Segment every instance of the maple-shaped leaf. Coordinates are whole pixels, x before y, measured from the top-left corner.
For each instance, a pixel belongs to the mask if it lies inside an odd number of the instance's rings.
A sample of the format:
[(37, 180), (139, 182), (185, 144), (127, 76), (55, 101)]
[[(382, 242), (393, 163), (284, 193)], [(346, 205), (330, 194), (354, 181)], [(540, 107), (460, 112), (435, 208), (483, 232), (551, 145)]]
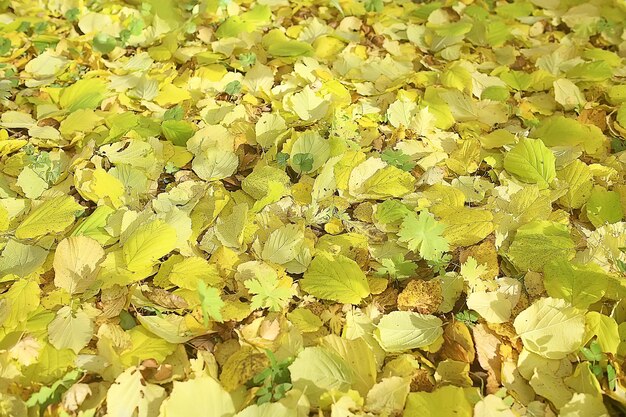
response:
[(221, 310), (225, 303), (220, 296), (220, 290), (213, 287), (209, 287), (202, 281), (198, 281), (198, 290), (205, 326), (208, 326), (209, 319), (220, 322), (223, 321)]
[(253, 293), (251, 309), (268, 308), (272, 311), (280, 311), (288, 304), (290, 300), (295, 294), (289, 283), (284, 280), (278, 280), (276, 275), (260, 275), (256, 277), (248, 280), (244, 284), (249, 291)]
[(386, 162), (390, 165), (394, 166), (404, 171), (410, 171), (416, 166), (416, 162), (412, 160), (411, 156), (404, 153), (402, 151), (396, 150), (386, 149), (381, 155), (381, 159)]
[(389, 277), (400, 280), (405, 279), (411, 276), (415, 271), (417, 267), (414, 262), (405, 260), (402, 255), (397, 255), (390, 258), (385, 258), (381, 260), (381, 267), (377, 270), (376, 275), (381, 276), (389, 275)]
[(426, 210), (420, 212), (419, 216), (414, 213), (407, 215), (402, 222), (398, 235), (400, 241), (408, 244), (408, 248), (413, 251), (419, 251), (420, 256), (427, 260), (435, 260), (441, 257), (442, 253), (448, 250), (449, 246), (447, 240), (442, 236), (445, 226), (436, 221), (433, 215)]

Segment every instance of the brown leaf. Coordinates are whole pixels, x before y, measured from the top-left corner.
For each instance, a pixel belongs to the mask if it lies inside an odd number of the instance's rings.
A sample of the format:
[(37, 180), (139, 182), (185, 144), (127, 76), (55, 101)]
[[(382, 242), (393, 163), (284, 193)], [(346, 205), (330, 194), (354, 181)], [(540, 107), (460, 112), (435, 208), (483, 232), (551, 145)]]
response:
[(482, 324), (478, 324), (473, 327), (473, 334), (479, 365), (488, 373), (486, 390), (488, 394), (492, 394), (498, 391), (500, 387), (500, 376), (502, 361), (499, 355), (499, 348), (501, 344), (500, 339), (490, 332), (486, 325)]

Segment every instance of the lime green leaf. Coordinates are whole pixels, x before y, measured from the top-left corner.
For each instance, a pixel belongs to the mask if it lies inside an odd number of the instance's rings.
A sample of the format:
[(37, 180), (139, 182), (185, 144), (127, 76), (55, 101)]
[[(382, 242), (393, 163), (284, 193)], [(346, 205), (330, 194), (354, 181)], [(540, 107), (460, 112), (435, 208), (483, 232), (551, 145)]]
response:
[(278, 280), (276, 275), (266, 274), (245, 281), (243, 285), (253, 294), (251, 306), (252, 309), (267, 308), (271, 311), (280, 311), (288, 305), (291, 298), (295, 295), (295, 291), (291, 287), (291, 278)]
[(232, 16), (225, 20), (219, 27), (216, 32), (216, 36), (219, 38), (230, 37), (235, 37), (241, 33), (245, 32), (249, 33), (254, 31), (262, 25), (270, 22), (271, 14), (270, 6), (264, 5), (256, 5), (254, 8), (238, 16)]
[(589, 335), (598, 337), (596, 338), (603, 352), (608, 353), (616, 354), (620, 341), (620, 337), (617, 323), (614, 318), (605, 315), (594, 311), (586, 313), (586, 322)]
[(368, 282), (365, 275), (356, 262), (342, 255), (333, 255), (327, 252), (320, 252), (314, 258), (300, 283), (301, 288), (308, 293), (319, 298), (336, 301), (343, 303), (359, 304), (363, 298), (367, 297), (370, 293)]
[(410, 173), (393, 166), (387, 166), (375, 172), (375, 173), (365, 180), (355, 196), (361, 199), (383, 199), (393, 197), (401, 197), (415, 190), (415, 178)]
[(59, 104), (63, 108), (70, 112), (73, 112), (80, 109), (96, 109), (104, 99), (105, 95), (108, 90), (106, 84), (102, 79), (93, 79), (83, 79), (68, 87), (64, 88), (60, 96)]
[(443, 233), (443, 236), (451, 246), (469, 246), (478, 243), (494, 231), (493, 214), (489, 211), (476, 208), (461, 207), (442, 210), (436, 214), (441, 216), (441, 221), (446, 227)]
[(0, 324), (4, 329), (11, 330), (27, 319), (31, 313), (36, 310), (40, 303), (40, 296), (41, 292), (37, 283), (31, 280), (22, 279), (15, 282), (8, 291), (1, 296), (4, 302), (0, 303)]
[(544, 285), (548, 294), (552, 297), (561, 298), (567, 301), (575, 307), (585, 309), (602, 298), (607, 288), (607, 277), (600, 268), (592, 264), (588, 265), (582, 265), (574, 264), (566, 260), (555, 260), (546, 264), (544, 268)]
[(75, 227), (70, 236), (83, 236), (91, 238), (95, 240), (102, 245), (103, 245), (111, 240), (111, 236), (106, 232), (105, 228), (108, 218), (116, 210), (108, 206), (99, 206), (91, 214)]
[(576, 160), (557, 172), (557, 178), (567, 184), (568, 188), (566, 194), (561, 197), (558, 201), (566, 207), (576, 209), (581, 208), (590, 196), (593, 186), (593, 180), (591, 170), (587, 164), (579, 160)]
[(346, 391), (350, 388), (353, 382), (353, 374), (350, 368), (340, 356), (333, 351), (320, 347), (307, 347), (300, 353), (289, 367), (292, 382), (295, 388), (307, 392), (307, 396), (313, 405), (317, 405), (320, 398), (325, 392), (333, 390)]
[(549, 359), (562, 359), (570, 353), (577, 351), (582, 345), (585, 332), (585, 320), (584, 311), (571, 306), (564, 300), (552, 298), (541, 298), (519, 314), (514, 321), (514, 326), (517, 333), (521, 338), (525, 348), (532, 352)]
[(310, 55), (313, 51), (312, 47), (309, 43), (293, 40), (286, 40), (280, 39), (278, 40), (269, 42), (267, 49), (268, 54), (279, 57), (292, 57), (305, 56)]
[(619, 194), (614, 191), (609, 191), (600, 186), (595, 186), (592, 190), (586, 205), (586, 215), (594, 226), (599, 227), (607, 223), (615, 223), (620, 221), (623, 216), (623, 211)]
[(221, 311), (225, 304), (225, 303), (221, 298), (219, 289), (211, 287), (207, 287), (203, 281), (198, 281), (198, 292), (205, 326), (208, 326), (210, 320), (221, 322), (223, 321)]
[(617, 105), (626, 102), (626, 85), (617, 85), (611, 86), (608, 90), (608, 98), (610, 103)]
[(376, 359), (371, 348), (365, 340), (361, 338), (351, 340), (335, 335), (327, 335), (322, 340), (322, 346), (332, 351), (344, 360), (351, 370), (353, 383), (352, 388), (356, 390), (362, 395), (366, 395), (370, 390), (376, 381), (377, 367)]
[(56, 348), (60, 350), (65, 349), (70, 349), (77, 353), (88, 344), (93, 336), (93, 324), (87, 313), (80, 309), (75, 312), (68, 306), (63, 306), (57, 313), (56, 317), (50, 324), (48, 328), (50, 343)]
[(76, 355), (72, 350), (68, 349), (58, 350), (46, 342), (39, 352), (37, 361), (27, 367), (23, 373), (25, 378), (28, 378), (30, 381), (44, 383), (42, 384), (50, 383), (62, 377), (66, 373), (67, 369), (74, 366)]
[(408, 395), (404, 411), (404, 415), (413, 415), (423, 417), (472, 417), (473, 413), (473, 409), (472, 404), (468, 401), (466, 392), (463, 388), (452, 386), (444, 386), (430, 393), (426, 392), (413, 392)]
[(120, 358), (124, 366), (128, 367), (141, 362), (143, 360), (152, 358), (158, 362), (161, 362), (174, 351), (175, 345), (170, 343), (148, 331), (142, 326), (136, 326), (126, 332), (130, 335), (131, 347), (121, 353)]
[(301, 227), (292, 224), (288, 224), (277, 229), (271, 232), (264, 246), (261, 254), (261, 258), (267, 261), (282, 265), (295, 259), (304, 241), (304, 234)]
[(70, 196), (62, 195), (45, 201), (32, 210), (26, 218), (20, 223), (15, 232), (15, 236), (20, 239), (38, 238), (50, 233), (58, 233), (64, 230), (75, 221), (75, 214), (85, 209)]
[(581, 123), (576, 120), (562, 116), (554, 116), (543, 120), (541, 124), (531, 132), (531, 137), (541, 139), (545, 145), (550, 147), (557, 146), (580, 146), (589, 154), (594, 155), (601, 151), (608, 143), (606, 138), (598, 127), (594, 125)]
[(162, 315), (148, 316), (137, 315), (137, 319), (141, 324), (145, 328), (155, 335), (172, 344), (179, 344), (184, 343), (199, 335), (191, 331), (190, 330), (186, 323), (185, 317), (174, 314), (160, 314)]
[(531, 75), (525, 72), (521, 71), (508, 71), (500, 74), (500, 78), (510, 87), (517, 90), (522, 91), (526, 91), (531, 87), (532, 83), (532, 79)]
[(384, 350), (388, 352), (399, 352), (429, 346), (438, 340), (443, 335), (443, 323), (438, 317), (405, 311), (396, 311), (383, 316), (376, 327), (375, 336)]
[(519, 228), (516, 233), (513, 241), (508, 251), (507, 256), (516, 267), (523, 271), (528, 270), (541, 271), (545, 264), (553, 260), (570, 260), (574, 255), (574, 243), (571, 238), (567, 227), (561, 224), (545, 221), (535, 221)]
[(441, 235), (446, 227), (435, 220), (433, 215), (424, 210), (417, 215), (414, 213), (407, 215), (402, 222), (398, 235), (401, 242), (406, 242), (410, 250), (418, 251), (421, 257), (428, 260), (434, 260), (440, 258), (443, 253), (448, 250), (448, 241)]
[(122, 248), (124, 258), (127, 268), (131, 271), (137, 271), (154, 266), (157, 263), (158, 259), (172, 251), (176, 246), (176, 242), (177, 238), (176, 231), (172, 226), (160, 220), (155, 220), (137, 228), (127, 239)]
[(535, 139), (522, 139), (514, 148), (505, 155), (504, 162), (504, 168), (510, 173), (514, 175), (524, 182), (537, 184), (544, 188), (548, 186), (556, 176), (555, 164), (556, 159), (552, 152), (544, 145), (542, 141)]
[(173, 389), (168, 399), (162, 403), (160, 417), (182, 417), (194, 415), (202, 415), (218, 417), (232, 417), (235, 412), (235, 408), (233, 400), (228, 392), (223, 389), (219, 382), (208, 376), (204, 376), (197, 378), (188, 380), (183, 382), (175, 381), (173, 385)]

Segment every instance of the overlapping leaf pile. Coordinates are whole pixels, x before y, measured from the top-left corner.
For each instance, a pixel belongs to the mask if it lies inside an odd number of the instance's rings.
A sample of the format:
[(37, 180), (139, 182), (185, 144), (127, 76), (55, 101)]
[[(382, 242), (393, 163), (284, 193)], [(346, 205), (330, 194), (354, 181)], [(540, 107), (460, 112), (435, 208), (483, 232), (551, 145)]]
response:
[(372, 0), (127, 0), (1, 0), (0, 5), (0, 291), (0, 415), (188, 417), (323, 416), (618, 416), (626, 410), (624, 360), (626, 353), (626, 187), (624, 179), (626, 162), (626, 6), (622, 0), (446, 0), (427, 2)]

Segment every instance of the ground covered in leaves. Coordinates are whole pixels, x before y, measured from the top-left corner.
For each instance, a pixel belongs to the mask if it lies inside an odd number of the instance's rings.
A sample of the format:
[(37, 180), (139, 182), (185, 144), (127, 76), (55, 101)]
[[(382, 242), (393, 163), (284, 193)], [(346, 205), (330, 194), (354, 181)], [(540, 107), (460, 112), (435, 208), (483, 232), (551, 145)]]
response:
[(621, 0), (446, 0), (427, 2), (372, 0), (127, 0), (0, 0), (0, 416), (214, 417), (483, 416), (619, 416), (626, 411), (626, 280), (626, 141), (626, 4)]

